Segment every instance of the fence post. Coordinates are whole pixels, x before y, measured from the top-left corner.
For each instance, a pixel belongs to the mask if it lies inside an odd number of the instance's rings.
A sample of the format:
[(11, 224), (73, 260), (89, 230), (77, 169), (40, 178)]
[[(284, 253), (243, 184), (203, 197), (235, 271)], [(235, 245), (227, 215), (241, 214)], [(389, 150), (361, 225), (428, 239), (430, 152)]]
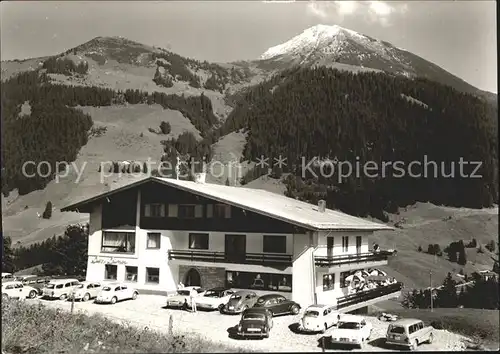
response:
[(75, 295), (74, 294), (70, 295), (71, 297), (71, 308), (70, 312), (72, 315), (74, 308)]
[(325, 338), (326, 337), (322, 336), (321, 341), (322, 352), (325, 352)]
[(171, 314), (169, 317), (169, 325), (168, 330), (170, 335), (172, 335), (173, 331), (173, 317)]

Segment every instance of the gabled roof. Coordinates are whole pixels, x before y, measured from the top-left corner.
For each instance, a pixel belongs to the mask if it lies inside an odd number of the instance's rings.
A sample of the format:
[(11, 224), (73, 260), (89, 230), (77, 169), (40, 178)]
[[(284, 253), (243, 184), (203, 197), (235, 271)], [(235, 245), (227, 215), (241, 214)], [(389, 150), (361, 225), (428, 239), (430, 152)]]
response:
[(394, 230), (389, 226), (384, 224), (372, 222), (337, 211), (327, 209), (323, 212), (318, 211), (318, 206), (264, 190), (214, 184), (155, 177), (148, 177), (125, 186), (65, 207), (60, 211), (75, 211), (86, 206), (91, 203), (128, 189), (138, 186), (147, 182), (156, 182), (210, 199), (224, 203), (301, 227), (310, 230), (323, 230), (327, 231), (340, 230), (363, 230), (367, 231), (386, 230)]

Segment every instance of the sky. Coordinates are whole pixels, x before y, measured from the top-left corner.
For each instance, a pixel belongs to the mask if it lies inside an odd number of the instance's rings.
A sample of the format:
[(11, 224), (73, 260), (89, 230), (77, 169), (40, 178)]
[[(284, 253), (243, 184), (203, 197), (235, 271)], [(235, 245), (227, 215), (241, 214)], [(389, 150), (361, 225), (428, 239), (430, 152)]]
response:
[(99, 36), (120, 36), (149, 45), (154, 45), (171, 50), (181, 55), (214, 62), (224, 62), (257, 58), (270, 47), (283, 43), (307, 28), (318, 24), (337, 25), (389, 42), (398, 47), (403, 48), (428, 60), (481, 89), (497, 93), (496, 5), (494, 1), (346, 1), (207, 1), (198, 1), (5, 1), (1, 2), (1, 60), (20, 59), (57, 54)]

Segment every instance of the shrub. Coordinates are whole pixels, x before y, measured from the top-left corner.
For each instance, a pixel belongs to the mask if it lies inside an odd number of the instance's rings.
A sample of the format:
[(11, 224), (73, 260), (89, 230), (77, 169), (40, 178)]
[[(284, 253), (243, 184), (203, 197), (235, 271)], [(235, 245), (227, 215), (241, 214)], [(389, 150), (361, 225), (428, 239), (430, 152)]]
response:
[(160, 125), (160, 129), (163, 135), (164, 134), (169, 134), (171, 131), (171, 126), (169, 122), (162, 121), (162, 123)]
[(422, 252), (423, 250), (421, 246), (418, 247), (418, 252)]
[(43, 218), (46, 219), (50, 219), (52, 215), (52, 205), (51, 201), (48, 201), (46, 205), (45, 209), (42, 215)]
[(428, 247), (427, 253), (433, 255), (443, 254), (442, 253), (439, 244), (429, 244)]

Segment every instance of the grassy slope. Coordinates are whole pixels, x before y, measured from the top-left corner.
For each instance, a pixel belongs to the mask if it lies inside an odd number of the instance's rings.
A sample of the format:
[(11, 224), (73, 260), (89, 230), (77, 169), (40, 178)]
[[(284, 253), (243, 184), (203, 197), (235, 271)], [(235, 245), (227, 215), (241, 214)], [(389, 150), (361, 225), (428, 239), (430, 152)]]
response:
[(387, 309), (382, 305), (381, 307), (373, 306), (373, 312), (381, 312), (386, 311), (407, 318), (417, 318), (423, 320), (428, 326), (433, 322), (437, 322), (441, 324), (442, 328), (450, 331), (480, 340), (488, 349), (497, 349), (499, 341), (499, 312), (495, 310), (469, 309), (447, 308), (437, 308), (432, 312), (428, 309), (406, 309), (394, 307)]
[(25, 71), (33, 70), (39, 67), (39, 63), (47, 59), (49, 57), (42, 57), (38, 58), (34, 58), (21, 61), (2, 61), (0, 65), (1, 67), (1, 79), (2, 81), (6, 80), (16, 74)]
[[(397, 256), (390, 258), (388, 266), (380, 267), (404, 283), (407, 289), (429, 287), (429, 270), (433, 272), (432, 278), (433, 286), (440, 285), (448, 273), (456, 274), (463, 268), (468, 275), (475, 271), (492, 268), (493, 262), (492, 257), (499, 258), (486, 250), (484, 246), (488, 241), (497, 239), (498, 231), (498, 208), (481, 209), (453, 208), (435, 205), (428, 203), (417, 203), (401, 210), (399, 215), (394, 214), (390, 215), (390, 225), (405, 218), (404, 228), (389, 232), (377, 232), (370, 238), (370, 242), (376, 242), (383, 248), (393, 248), (398, 250)], [(476, 249), (466, 249), (468, 263), (463, 267), (448, 261), (446, 257), (436, 257), (416, 250), (420, 244), (425, 251), (429, 243), (439, 243), (442, 249), (451, 242), (462, 239), (465, 243), (473, 238), (483, 245), (484, 253), (478, 253)], [(266, 176), (262, 176), (246, 185), (252, 188), (264, 189), (277, 193), (281, 193), (286, 189), (281, 181)]]
[[(134, 177), (126, 174), (120, 176), (116, 175), (104, 178), (102, 183), (98, 172), (99, 163), (106, 161), (147, 161), (148, 157), (153, 161), (159, 161), (162, 151), (160, 141), (172, 136), (176, 136), (184, 131), (190, 131), (199, 137), (199, 133), (194, 127), (189, 120), (177, 111), (165, 110), (159, 105), (130, 105), (98, 108), (92, 107), (81, 107), (84, 112), (91, 114), (96, 126), (106, 126), (108, 131), (101, 136), (91, 138), (88, 144), (82, 148), (75, 163), (79, 170), (83, 169), (82, 178), (76, 184), (78, 175), (72, 168), (68, 177), (60, 179), (59, 183), (52, 181), (43, 191), (36, 191), (17, 198), (14, 192), (7, 198), (2, 197), (3, 225), (5, 234), (12, 236), (13, 242), (21, 241), (24, 245), (43, 240), (55, 234), (61, 234), (68, 224), (87, 221), (89, 215), (74, 213), (61, 213), (58, 209), (69, 204), (103, 192), (111, 188), (128, 183)], [(159, 135), (148, 131), (149, 127), (157, 129), (162, 120), (172, 123), (172, 132), (168, 135)], [(37, 212), (42, 213), (46, 202), (50, 200), (55, 208), (51, 219), (47, 220), (37, 218)]]
[(146, 328), (142, 329), (124, 324), (118, 324), (102, 316), (95, 315), (89, 316), (80, 313), (73, 315), (69, 313), (47, 308), (42, 305), (35, 305), (13, 300), (2, 301), (2, 352), (9, 353), (57, 353), (61, 352), (74, 353), (82, 352), (117, 353), (158, 353), (162, 352), (175, 353), (224, 352), (239, 352), (235, 349), (199, 338), (196, 334), (185, 336), (161, 334)]

